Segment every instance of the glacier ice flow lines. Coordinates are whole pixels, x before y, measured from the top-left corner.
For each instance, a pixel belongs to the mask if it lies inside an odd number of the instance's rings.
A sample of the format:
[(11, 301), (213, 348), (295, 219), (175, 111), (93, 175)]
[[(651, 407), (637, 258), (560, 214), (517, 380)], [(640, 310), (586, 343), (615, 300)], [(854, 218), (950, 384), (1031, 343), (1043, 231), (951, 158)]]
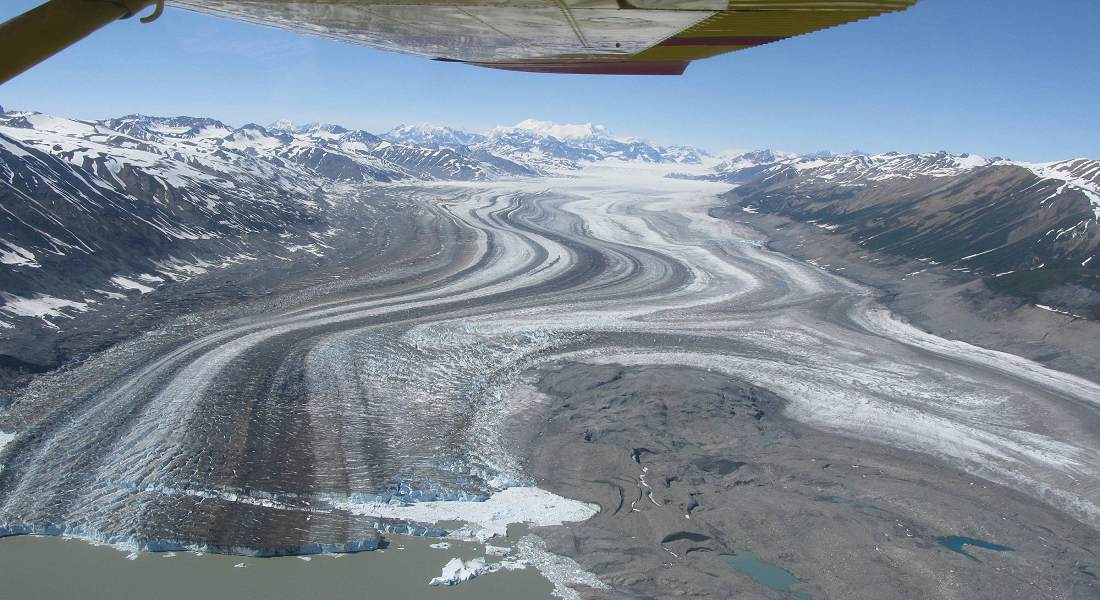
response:
[[(1095, 412), (1100, 386), (1008, 355), (936, 338), (896, 320), (875, 303), (873, 291), (765, 249), (757, 232), (709, 214), (723, 185), (656, 177), (641, 169), (601, 168), (567, 179), (395, 187), (425, 207), (426, 228), (408, 228), (392, 243), (404, 253), (366, 284), (309, 302), (237, 318), (180, 341), (145, 335), (62, 376), (43, 377), (14, 410), (23, 422), (21, 433), (6, 449), (0, 480), (0, 525), (8, 532), (60, 533), (152, 547), (201, 546), (236, 552), (293, 552), (321, 548), (354, 550), (370, 547), (379, 530), (426, 532), (452, 511), (398, 510), (393, 506), (478, 501), (508, 488), (533, 485), (504, 431), (537, 398), (520, 390), (526, 372), (558, 360), (681, 365), (710, 369), (773, 391), (786, 399), (788, 416), (821, 429), (931, 455), (969, 473), (1013, 485), (1092, 524), (1100, 523), (1100, 461)], [(562, 512), (579, 519), (584, 513), (565, 503)]]

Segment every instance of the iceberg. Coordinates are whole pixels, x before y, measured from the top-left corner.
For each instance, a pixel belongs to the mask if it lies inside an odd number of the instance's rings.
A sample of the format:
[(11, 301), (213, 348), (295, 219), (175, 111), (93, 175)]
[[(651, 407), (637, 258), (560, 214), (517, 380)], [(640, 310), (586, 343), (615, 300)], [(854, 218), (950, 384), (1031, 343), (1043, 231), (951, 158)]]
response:
[(488, 563), (484, 557), (479, 557), (466, 561), (456, 557), (451, 559), (443, 568), (440, 577), (431, 578), (429, 584), (434, 586), (438, 585), (453, 586), (488, 573), (492, 573), (502, 570), (520, 570), (526, 568), (527, 564), (522, 561), (512, 561), (508, 560), (495, 563)]

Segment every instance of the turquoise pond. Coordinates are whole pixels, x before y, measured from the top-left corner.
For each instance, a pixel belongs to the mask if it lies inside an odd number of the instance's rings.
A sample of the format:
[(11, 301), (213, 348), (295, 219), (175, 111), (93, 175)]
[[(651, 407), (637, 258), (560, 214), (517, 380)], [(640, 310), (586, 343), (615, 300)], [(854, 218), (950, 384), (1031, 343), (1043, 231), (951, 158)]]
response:
[(965, 556), (973, 560), (978, 560), (977, 558), (966, 551), (964, 547), (969, 546), (997, 552), (1002, 552), (1013, 551), (1014, 549), (1010, 547), (974, 538), (959, 536), (944, 536), (936, 539), (940, 544), (952, 551)]
[(734, 555), (723, 555), (729, 564), (738, 571), (749, 577), (758, 584), (773, 590), (788, 593), (793, 597), (802, 600), (809, 600), (810, 596), (804, 592), (790, 590), (793, 585), (800, 583), (800, 580), (791, 573), (779, 566), (760, 559), (751, 552), (745, 551)]

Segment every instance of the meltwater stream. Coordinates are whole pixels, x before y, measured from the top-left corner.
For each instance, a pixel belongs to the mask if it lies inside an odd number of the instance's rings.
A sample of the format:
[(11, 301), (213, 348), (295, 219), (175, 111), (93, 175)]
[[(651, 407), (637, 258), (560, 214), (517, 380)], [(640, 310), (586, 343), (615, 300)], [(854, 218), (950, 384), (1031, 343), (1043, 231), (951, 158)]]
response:
[[(401, 189), (436, 215), (449, 251), (422, 252), (428, 241), (408, 238), (408, 276), (301, 307), (250, 316), (175, 345), (138, 340), (62, 376), (42, 378), (19, 406), (54, 403), (55, 410), (21, 416), (24, 427), (0, 457), (0, 532), (63, 534), (154, 549), (197, 548), (240, 553), (281, 553), (368, 549), (378, 544), (377, 531), (439, 534), (438, 519), (468, 518), (488, 535), (510, 521), (557, 522), (584, 519), (594, 510), (580, 500), (543, 496), (523, 472), (520, 449), (510, 448), (500, 433), (537, 398), (516, 392), (522, 374), (561, 359), (596, 363), (677, 364), (710, 369), (776, 392), (788, 401), (787, 415), (808, 425), (923, 453), (981, 477), (1010, 484), (1093, 525), (1100, 525), (1100, 432), (1094, 412), (1100, 385), (1022, 359), (930, 336), (899, 321), (874, 302), (874, 292), (807, 264), (770, 252), (753, 230), (708, 214), (724, 186), (662, 178), (642, 169), (587, 170), (578, 178)], [(454, 510), (491, 498), (508, 505), (495, 519)]]

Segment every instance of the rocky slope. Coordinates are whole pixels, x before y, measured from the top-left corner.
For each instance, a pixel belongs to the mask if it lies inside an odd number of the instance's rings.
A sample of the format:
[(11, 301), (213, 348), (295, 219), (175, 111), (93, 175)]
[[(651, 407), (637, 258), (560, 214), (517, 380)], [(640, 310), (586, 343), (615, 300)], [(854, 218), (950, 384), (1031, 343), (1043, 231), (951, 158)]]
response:
[[(316, 174), (303, 164), (267, 158), (210, 142), (225, 131), (218, 123), (206, 120), (139, 122), (134, 117), (114, 122), (119, 130), (102, 123), (87, 123), (27, 113), (6, 113), (0, 123), (0, 263), (0, 285), (5, 303), (0, 307), (0, 328), (11, 328), (32, 318), (48, 328), (97, 304), (147, 292), (168, 281), (186, 279), (222, 263), (243, 260), (250, 256), (246, 240), (260, 234), (302, 241), (324, 230), (324, 215), (329, 203)], [(227, 133), (225, 141), (251, 131)]]
[(792, 157), (763, 152), (728, 161), (704, 177), (737, 185), (726, 197), (747, 211), (777, 214), (815, 225), (822, 230), (848, 237), (862, 247), (985, 278), (988, 287), (1047, 307), (1093, 318), (1100, 317), (1100, 264), (1093, 259), (1100, 251), (1100, 161), (1081, 159), (1035, 164), (944, 153)]

